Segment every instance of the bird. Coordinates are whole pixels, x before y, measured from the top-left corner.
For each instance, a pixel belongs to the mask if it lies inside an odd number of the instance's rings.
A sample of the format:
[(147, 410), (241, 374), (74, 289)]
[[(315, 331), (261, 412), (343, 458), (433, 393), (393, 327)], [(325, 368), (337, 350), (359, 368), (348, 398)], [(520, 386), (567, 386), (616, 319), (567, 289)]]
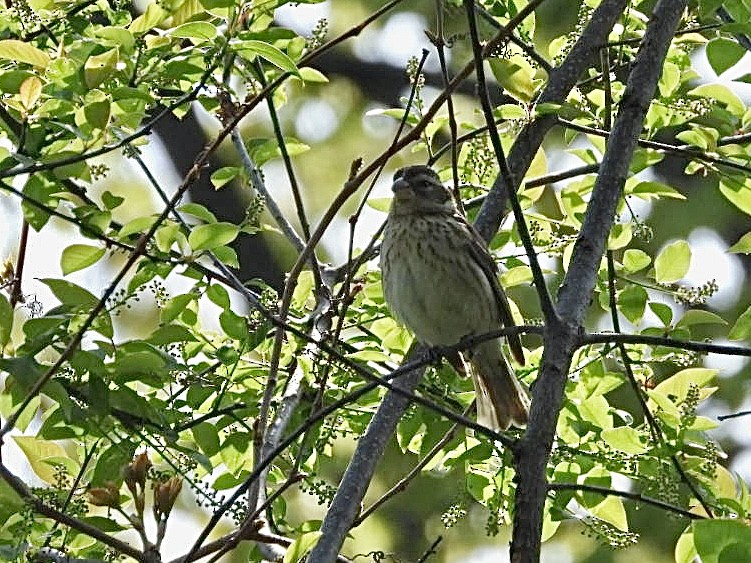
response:
[[(412, 332), (418, 341), (427, 346), (444, 348), (459, 345), (465, 338), (482, 335), (514, 324), (509, 302), (498, 280), (498, 269), (481, 236), (459, 211), (450, 190), (444, 186), (436, 172), (430, 166), (414, 165), (402, 168), (394, 174), (392, 188), (394, 196), (384, 228), (380, 259), (384, 298), (394, 318)], [(477, 343), (461, 353), (461, 362), (448, 358), (459, 372), (468, 371), (475, 387), (478, 423), (495, 430), (507, 430), (511, 424), (522, 428), (528, 420), (530, 400), (501, 349), (501, 337)], [(518, 335), (508, 336), (510, 351), (519, 364), (524, 365), (524, 352)]]

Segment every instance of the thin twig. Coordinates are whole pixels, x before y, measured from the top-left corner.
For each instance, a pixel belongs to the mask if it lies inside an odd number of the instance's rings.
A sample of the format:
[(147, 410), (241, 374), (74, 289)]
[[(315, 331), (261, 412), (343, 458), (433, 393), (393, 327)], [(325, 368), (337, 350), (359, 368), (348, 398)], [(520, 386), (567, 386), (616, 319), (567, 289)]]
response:
[(616, 496), (654, 506), (685, 517), (694, 520), (707, 518), (706, 516), (696, 513), (691, 512), (682, 508), (651, 497), (648, 497), (641, 494), (592, 485), (573, 483), (549, 483), (547, 486), (549, 491), (567, 491), (588, 492), (601, 494), (605, 496)]
[(125, 555), (141, 561), (143, 556), (142, 552), (126, 543), (111, 536), (92, 525), (81, 521), (69, 515), (46, 504), (32, 493), (25, 483), (11, 472), (4, 464), (0, 463), (0, 477), (30, 506), (33, 511), (50, 518), (95, 539)]
[[(464, 0), (469, 27), (479, 91), (479, 96), (487, 127), (507, 196), (511, 204), (518, 232), (529, 260), (535, 287), (545, 319), (549, 322), (557, 317), (557, 313), (545, 281), (537, 256), (516, 191), (517, 183), (510, 170), (496, 125), (485, 77), (481, 47), (478, 34), (474, 8), (475, 4), (474, 0)], [(486, 237), (491, 233), (485, 233)]]
[[(444, 435), (425, 455), (422, 460), (418, 463), (401, 479), (377, 500), (366, 509), (364, 509), (354, 521), (352, 525), (353, 528), (358, 526), (381, 506), (397, 494), (404, 491), (410, 483), (422, 470), (442, 449), (447, 444), (452, 440), (459, 426), (459, 422), (455, 422)], [(475, 407), (474, 401), (464, 412), (463, 416), (467, 417)]]
[(305, 246), (305, 241), (301, 238), (280, 208), (275, 200), (268, 190), (261, 176), (260, 171), (253, 161), (245, 146), (244, 142), (238, 129), (234, 128), (231, 133), (231, 139), (234, 147), (240, 158), (243, 167), (250, 180), (251, 185), (256, 192), (264, 198), (264, 202), (271, 216), (287, 240), (299, 254)]
[(10, 296), (10, 305), (13, 309), (16, 304), (24, 302), (22, 287), (22, 283), (25, 260), (28, 248), (29, 223), (24, 219), (22, 223), (21, 233), (21, 237), (19, 242), (18, 255), (11, 287)]

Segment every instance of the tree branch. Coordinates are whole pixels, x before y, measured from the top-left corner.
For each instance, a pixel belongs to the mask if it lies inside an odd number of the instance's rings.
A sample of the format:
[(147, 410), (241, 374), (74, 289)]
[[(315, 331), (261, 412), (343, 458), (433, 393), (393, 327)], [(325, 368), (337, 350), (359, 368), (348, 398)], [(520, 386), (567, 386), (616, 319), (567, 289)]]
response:
[[(686, 0), (662, 0), (657, 5), (647, 26), (643, 40), (621, 101), (619, 111), (579, 236), (575, 245), (568, 272), (559, 293), (558, 310), (561, 320), (552, 322), (547, 326), (544, 339), (545, 349), (539, 377), (535, 386), (529, 424), (518, 450), (516, 460), (518, 482), (511, 553), (511, 563), (536, 563), (540, 557), (543, 508), (546, 490), (546, 469), (569, 367), (583, 322), (590, 305), (600, 263), (628, 173), (631, 160), (646, 112), (651, 102), (668, 48), (686, 5)], [(615, 8), (618, 2), (604, 2), (596, 11), (589, 26), (604, 26), (615, 22), (604, 18), (603, 10)]]

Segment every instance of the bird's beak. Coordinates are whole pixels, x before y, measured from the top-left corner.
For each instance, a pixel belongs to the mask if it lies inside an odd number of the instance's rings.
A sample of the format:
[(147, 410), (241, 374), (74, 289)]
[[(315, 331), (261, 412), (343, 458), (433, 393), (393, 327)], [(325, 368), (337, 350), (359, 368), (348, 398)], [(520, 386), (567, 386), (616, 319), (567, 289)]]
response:
[(392, 190), (396, 199), (401, 201), (413, 199), (415, 195), (413, 190), (411, 186), (407, 181), (402, 178), (398, 178), (400, 179), (395, 180), (392, 186)]

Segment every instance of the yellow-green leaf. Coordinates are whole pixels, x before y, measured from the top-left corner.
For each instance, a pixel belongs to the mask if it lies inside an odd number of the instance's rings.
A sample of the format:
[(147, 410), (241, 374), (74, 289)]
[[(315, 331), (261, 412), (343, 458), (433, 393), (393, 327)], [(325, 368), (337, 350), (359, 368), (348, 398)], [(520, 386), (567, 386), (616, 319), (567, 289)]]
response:
[(637, 249), (627, 249), (624, 253), (622, 263), (624, 270), (628, 273), (634, 273), (643, 269), (649, 265), (651, 261), (651, 259), (649, 255), (642, 251)]
[(239, 226), (226, 222), (218, 222), (210, 224), (197, 226), (191, 232), (188, 238), (188, 242), (193, 250), (209, 250), (216, 247), (225, 245), (233, 241), (239, 233)]
[(175, 37), (191, 39), (198, 43), (213, 39), (217, 34), (217, 28), (209, 22), (197, 21), (183, 24), (171, 30), (169, 34)]
[(591, 509), (591, 513), (595, 516), (610, 523), (620, 530), (626, 532), (628, 531), (628, 519), (621, 499), (614, 496), (609, 496), (595, 507)]
[(666, 246), (659, 254), (655, 260), (655, 278), (658, 283), (672, 283), (677, 281), (684, 277), (689, 270), (691, 258), (691, 250), (688, 243), (684, 240), (680, 240)]
[(728, 323), (720, 316), (712, 312), (699, 309), (691, 309), (686, 312), (680, 320), (676, 323), (676, 327), (686, 327), (703, 324), (714, 324), (727, 325)]
[(751, 231), (742, 236), (739, 240), (728, 249), (728, 252), (734, 253), (738, 253), (747, 254), (751, 253)]
[(366, 201), (366, 204), (373, 209), (384, 213), (388, 213), (391, 205), (392, 199), (391, 197), (386, 197), (382, 198), (371, 198)]
[(739, 341), (742, 340), (751, 340), (751, 307), (749, 307), (740, 315), (730, 331), (728, 337), (731, 340)]
[(490, 66), (494, 76), (501, 86), (513, 96), (525, 102), (530, 102), (534, 96), (535, 90), (533, 79), (533, 72), (531, 68), (520, 61), (518, 57), (513, 57), (512, 60), (495, 58), (490, 60)]
[(322, 534), (322, 531), (311, 531), (303, 534), (296, 539), (288, 548), (284, 556), (283, 563), (297, 563), (303, 559), (318, 542)]
[(713, 380), (716, 375), (718, 370), (705, 368), (688, 368), (678, 372), (656, 386), (653, 390), (666, 396), (672, 396), (676, 398), (676, 404), (684, 400), (692, 384), (700, 388), (704, 387)]
[(43, 51), (28, 43), (19, 40), (11, 39), (0, 40), (0, 59), (6, 59), (18, 63), (26, 63), (43, 69), (47, 67), (50, 62), (50, 57)]
[(40, 96), (42, 91), (42, 83), (40, 79), (35, 76), (31, 76), (23, 81), (20, 86), (19, 94), (22, 105), (28, 110), (34, 107)]
[(164, 19), (166, 13), (160, 6), (155, 3), (151, 3), (147, 8), (145, 12), (132, 21), (128, 28), (133, 34), (140, 34), (148, 32)]
[(83, 269), (95, 263), (102, 258), (105, 253), (105, 249), (98, 247), (80, 244), (75, 244), (67, 247), (63, 250), (61, 258), (61, 268), (64, 275)]
[(273, 45), (257, 40), (241, 40), (243, 41), (232, 42), (232, 46), (236, 51), (241, 52), (247, 56), (257, 55), (283, 70), (299, 77), (300, 73), (298, 68), (294, 61), (285, 53)]
[(642, 435), (632, 427), (625, 426), (610, 429), (606, 429), (601, 432), (602, 438), (608, 445), (617, 450), (630, 454), (636, 455), (647, 452), (647, 448), (644, 443)]
[(84, 76), (86, 84), (89, 88), (95, 88), (105, 80), (111, 76), (116, 70), (119, 59), (119, 48), (116, 47), (103, 53), (89, 57), (84, 64)]
[(0, 353), (2, 349), (10, 340), (13, 322), (14, 312), (7, 298), (0, 292)]
[(299, 69), (299, 75), (301, 79), (305, 82), (316, 83), (325, 83), (329, 82), (328, 78), (322, 73), (316, 69), (309, 67), (303, 67)]
[(65, 467), (69, 474), (75, 474), (75, 471), (71, 472), (71, 469), (75, 470), (78, 466), (77, 462), (71, 459), (63, 447), (56, 442), (40, 439), (30, 436), (14, 436), (13, 439), (26, 456), (34, 472), (43, 480), (48, 483), (54, 483), (56, 479), (56, 471), (52, 464), (47, 461), (53, 461)]

